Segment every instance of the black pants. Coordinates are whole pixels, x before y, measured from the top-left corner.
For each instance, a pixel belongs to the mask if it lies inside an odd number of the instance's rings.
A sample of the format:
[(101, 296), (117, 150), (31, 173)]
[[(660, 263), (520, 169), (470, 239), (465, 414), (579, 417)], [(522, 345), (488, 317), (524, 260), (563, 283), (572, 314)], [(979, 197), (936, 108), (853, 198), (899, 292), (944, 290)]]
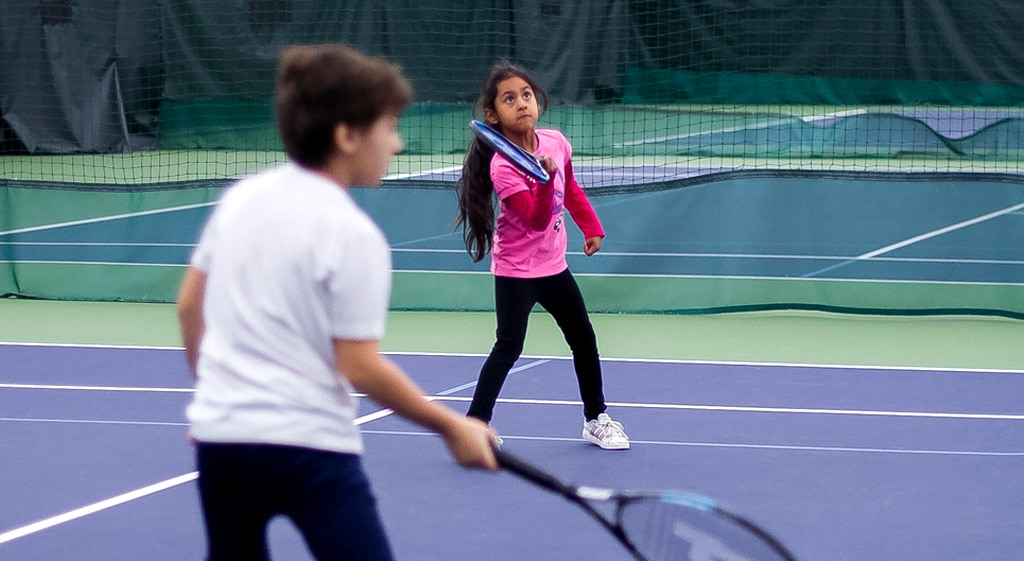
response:
[(269, 559), (266, 537), (267, 525), (273, 516), (284, 515), (295, 524), (313, 555), (318, 561), (392, 561), (392, 554), (376, 506), (376, 501), (362, 468), (359, 456), (296, 447), (256, 444), (221, 444), (199, 443), (197, 447), (198, 483), (208, 539), (208, 561), (264, 561)]
[(581, 293), (572, 273), (568, 269), (559, 274), (548, 277), (529, 279), (495, 276), (495, 300), (497, 320), (496, 341), (481, 370), (468, 415), (490, 423), (496, 401), (509, 372), (522, 353), (530, 314), (535, 304), (539, 304), (554, 318), (571, 350), (581, 398), (584, 405), (584, 417), (588, 420), (595, 418), (606, 409), (603, 391), (603, 384), (596, 337)]

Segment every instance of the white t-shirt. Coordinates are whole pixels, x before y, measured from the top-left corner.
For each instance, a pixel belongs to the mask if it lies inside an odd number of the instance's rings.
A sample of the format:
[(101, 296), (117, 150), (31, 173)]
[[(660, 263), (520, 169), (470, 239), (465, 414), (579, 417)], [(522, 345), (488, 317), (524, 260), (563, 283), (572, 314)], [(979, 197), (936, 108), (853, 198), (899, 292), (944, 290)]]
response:
[(383, 336), (391, 287), (391, 258), (388, 244), (376, 224), (358, 207), (346, 191), (329, 180), (293, 164), (285, 164), (234, 184), (226, 193), (206, 225), (190, 263), (207, 274), (204, 305), (205, 332), (199, 352), (197, 392), (187, 412), (194, 438), (206, 442), (265, 443), (300, 446), (347, 453), (362, 453), (363, 443), (354, 422), (357, 410), (348, 381), (337, 372), (332, 339), (378, 340)]

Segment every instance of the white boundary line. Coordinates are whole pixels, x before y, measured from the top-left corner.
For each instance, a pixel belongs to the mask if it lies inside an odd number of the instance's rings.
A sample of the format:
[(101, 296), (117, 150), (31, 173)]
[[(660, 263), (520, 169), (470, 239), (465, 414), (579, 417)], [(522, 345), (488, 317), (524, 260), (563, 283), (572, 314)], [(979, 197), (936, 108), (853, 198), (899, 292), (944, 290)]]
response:
[[(874, 453), (905, 455), (979, 456), (996, 457), (1023, 457), (1024, 452), (1012, 451), (980, 451), (928, 449), (879, 448), (798, 445), (772, 444), (758, 444), (735, 442), (695, 442), (640, 440), (632, 439), (631, 443), (658, 446), (693, 447), (748, 449), (786, 450), (796, 451)], [(576, 438), (502, 435), (502, 439), (509, 440), (551, 442), (579, 442)], [(376, 435), (425, 437), (433, 435), (425, 432), (389, 430), (366, 430), (363, 434)]]
[(23, 228), (5, 231), (0, 231), (0, 236), (33, 232), (89, 224), (104, 222), (136, 217), (188, 210), (216, 205), (217, 201), (200, 203), (129, 213), (86, 219)]
[(71, 343), (31, 342), (0, 341), (0, 346), (50, 347), (61, 348), (109, 349), (112, 350), (143, 350), (166, 351), (182, 351), (184, 347), (178, 346), (140, 345), (108, 344)]
[(0, 533), (0, 544), (8, 542), (101, 511), (168, 489), (193, 481), (198, 477), (198, 472), (191, 472), (107, 499), (55, 516), (24, 526)]
[[(91, 514), (117, 506), (171, 488), (196, 480), (199, 472), (194, 471), (107, 499), (61, 514), (1, 533), (0, 534), (0, 545)], [(384, 409), (359, 417), (354, 421), (357, 426), (392, 415), (393, 411), (389, 409)], [(443, 391), (437, 396), (428, 396), (429, 400), (441, 399), (445, 394), (475, 386), (474, 382)], [(518, 367), (510, 372), (520, 371), (546, 363), (546, 360), (539, 360)]]
[[(838, 370), (899, 371), (924, 372), (977, 373), (1024, 374), (1024, 369), (997, 369), (921, 366), (902, 366), (811, 363), (743, 361), (688, 359), (665, 359), (638, 357), (602, 357), (601, 362), (645, 363), (709, 366), (768, 367)], [(463, 353), (400, 351), (390, 351), (383, 354), (395, 356), (426, 356), (449, 357), (486, 357), (487, 353)], [(572, 356), (544, 355), (522, 355), (524, 359), (572, 360)]]
[[(966, 281), (958, 281), (870, 278), (847, 278), (798, 277), (751, 275), (652, 274), (638, 273), (574, 273), (578, 277), (608, 278), (714, 280), (723, 281), (759, 281), (837, 283), (917, 285), (964, 286), (988, 286), (1011, 287), (1024, 286), (1024, 282)], [(28, 265), (84, 265), (95, 266), (185, 268), (188, 263), (128, 262), (114, 262), (47, 260), (8, 260), (0, 259), (0, 263)], [(482, 275), (492, 275), (487, 271), (469, 271), (418, 269), (395, 269), (393, 273), (400, 274)], [(570, 251), (567, 255), (583, 255), (583, 253)], [(988, 264), (1004, 264), (1017, 265), (1013, 262)], [(964, 261), (954, 261), (958, 263), (979, 263)], [(859, 258), (852, 258), (853, 262)]]
[(187, 263), (129, 262), (78, 261), (56, 260), (0, 260), (0, 263), (6, 263), (24, 265), (53, 265), (106, 266), (129, 267), (161, 267), (184, 268), (188, 266)]
[[(1024, 420), (1024, 415), (861, 410), (757, 407), (667, 404), (643, 404), (616, 402), (609, 402), (610, 406), (626, 408), (647, 408), (709, 411), (844, 415), (916, 418), (965, 419), (986, 420)], [(138, 489), (17, 528), (0, 533), (0, 545), (64, 523), (193, 481), (198, 477), (198, 472), (191, 472)], [(525, 404), (569, 405), (578, 406), (580, 402), (564, 400), (552, 400), (499, 398), (499, 402)], [(453, 396), (449, 394), (472, 387), (475, 383), (467, 383), (428, 397), (432, 401), (467, 401), (471, 398)], [(392, 415), (391, 409), (382, 409), (355, 419), (356, 426)], [(765, 445), (720, 444), (706, 443), (676, 443), (676, 445), (739, 447), (767, 447)], [(149, 388), (109, 388), (98, 387), (90, 389), (111, 389), (117, 391), (187, 391), (182, 389), (164, 390)], [(542, 359), (517, 367), (514, 371), (523, 370), (544, 364), (549, 360)], [(808, 447), (808, 449), (850, 451), (855, 449)], [(38, 387), (33, 385), (4, 384), (0, 387)], [(920, 451), (920, 453), (948, 453), (940, 451)], [(983, 453), (989, 454), (1021, 455), (1015, 453)], [(72, 386), (62, 386), (66, 388), (85, 388)], [(780, 448), (794, 448), (785, 446), (770, 446)], [(891, 450), (873, 450), (880, 452), (891, 452)]]
[[(725, 280), (756, 281), (800, 282), (829, 283), (863, 283), (909, 285), (996, 286), (1024, 286), (1024, 282), (977, 282), (922, 280), (912, 280), (869, 278), (826, 278), (749, 275), (711, 275), (689, 274), (654, 274), (632, 273), (573, 273), (577, 277), (612, 278), (656, 279), (691, 279), (720, 281)], [(415, 269), (395, 269), (394, 274), (431, 274), (454, 275), (493, 275), (488, 271), (466, 271)], [(569, 255), (583, 255), (578, 252), (569, 252)]]
[(27, 246), (32, 247), (36, 246), (49, 247), (152, 247), (159, 247), (188, 248), (195, 247), (196, 243), (154, 243), (132, 242), (60, 242), (56, 241), (36, 242), (22, 242), (0, 241), (0, 246)]
[[(166, 490), (196, 480), (199, 472), (194, 471), (138, 489), (48, 518), (14, 529), (0, 533), (0, 545), (53, 527), (68, 522)], [(384, 409), (356, 419), (355, 424), (359, 425), (391, 414), (390, 410)]]
[[(1024, 369), (967, 368), (959, 367), (933, 366), (901, 366), (825, 363), (742, 361), (692, 359), (668, 359), (637, 357), (601, 357), (602, 362), (648, 363), (689, 365), (796, 368), (840, 370), (897, 371), (922, 372), (977, 373), (1012, 374), (1024, 374)], [(0, 341), (0, 346), (14, 346), (129, 350), (183, 351), (181, 346), (163, 346), (61, 343), (51, 343)], [(487, 353), (434, 352), (429, 351), (383, 351), (382, 354), (390, 356), (413, 356), (477, 358), (486, 357)], [(571, 360), (571, 356), (549, 355), (524, 355), (520, 358), (534, 360)]]
[(456, 171), (461, 171), (462, 167), (461, 165), (454, 165), (439, 168), (435, 168), (421, 171), (388, 175), (383, 178), (383, 180), (387, 181), (409, 179), (426, 176), (440, 174), (448, 173)]
[[(680, 259), (725, 259), (748, 260), (796, 260), (839, 261), (859, 259), (883, 262), (920, 263), (979, 264), (1012, 265), (1024, 265), (1024, 260), (978, 259), (894, 257), (878, 257), (867, 254), (858, 256), (799, 254), (750, 254), (671, 252), (610, 252), (601, 252), (601, 257), (634, 257)], [(465, 250), (434, 248), (404, 248), (396, 246), (392, 248), (392, 253), (427, 254), (464, 254)], [(971, 224), (962, 223), (936, 232), (942, 233)], [(1013, 212), (1005, 210), (994, 214), (1001, 215)], [(569, 251), (570, 255), (583, 255), (583, 253)], [(430, 239), (448, 237), (447, 233)], [(919, 236), (913, 240), (918, 242), (925, 237)], [(413, 240), (405, 243), (415, 243), (424, 240)], [(981, 220), (973, 219), (967, 222), (975, 223)], [(925, 234), (929, 238), (937, 234)], [(1023, 203), (1013, 208), (1024, 207)], [(980, 218), (991, 218), (995, 216), (990, 216)]]
[[(743, 406), (667, 404), (613, 402), (607, 402), (608, 407), (652, 409), (731, 412), (830, 415), (880, 417), (925, 418), (952, 419), (1024, 421), (1024, 414), (998, 414), (898, 411), (796, 408)], [(518, 398), (499, 398), (499, 402), (521, 404), (565, 405), (580, 406), (581, 402), (569, 400), (549, 400)], [(439, 401), (468, 401), (472, 398), (456, 397), (435, 397)]]
[[(826, 415), (862, 417), (926, 418), (931, 419), (967, 420), (1024, 421), (1024, 414), (975, 413), (850, 409), (806, 408), (683, 404), (661, 403), (608, 402), (608, 406), (618, 408), (687, 411)], [(82, 419), (0, 418), (0, 422), (22, 422), (96, 424), (148, 425), (187, 426), (187, 423), (171, 422), (160, 423), (141, 421), (126, 421)], [(542, 405), (579, 407), (583, 403), (577, 400), (544, 399), (532, 398), (499, 398), (497, 403), (528, 405)], [(471, 397), (450, 395), (475, 386), (475, 382), (446, 390), (437, 394), (426, 396), (429, 401), (470, 402)], [(384, 418), (394, 413), (389, 409), (381, 409), (358, 419), (363, 423)], [(538, 361), (518, 370), (522, 370), (548, 361)]]
[(134, 387), (108, 386), (61, 385), (31, 384), (5, 383), (0, 383), (0, 389), (27, 389), (50, 390), (93, 391), (128, 392), (151, 393), (195, 393), (194, 389), (188, 388)]
[(866, 260), (916, 243), (928, 239), (938, 236), (979, 223), (984, 222), (1003, 215), (1012, 213), (1016, 211), (1024, 208), (1024, 203), (1020, 203), (997, 211), (942, 228), (913, 237), (878, 249), (861, 255), (855, 258), (858, 260)]

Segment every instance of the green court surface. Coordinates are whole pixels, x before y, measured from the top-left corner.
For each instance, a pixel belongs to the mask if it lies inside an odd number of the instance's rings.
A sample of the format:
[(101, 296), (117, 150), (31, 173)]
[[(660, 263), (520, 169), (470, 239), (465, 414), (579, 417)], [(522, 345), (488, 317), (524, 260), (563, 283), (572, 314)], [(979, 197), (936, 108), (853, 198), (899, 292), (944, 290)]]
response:
[[(578, 173), (611, 236), (596, 260), (569, 255), (593, 311), (605, 357), (959, 368), (1019, 369), (1024, 363), (1023, 322), (1024, 306), (1020, 234), (1024, 225), (1020, 107), (951, 108), (888, 106), (643, 106), (552, 109), (543, 120), (573, 138)], [(271, 148), (209, 147), (124, 154), (5, 156), (0, 184), (0, 290), (27, 298), (0, 298), (0, 341), (176, 346), (179, 342), (171, 303), (173, 295), (199, 227), (227, 181), (283, 160), (283, 154)], [(384, 348), (390, 351), (486, 353), (492, 343), (491, 280), (484, 267), (472, 268), (450, 223), (455, 210), (452, 189), (469, 136), (469, 107), (459, 105), (419, 107), (401, 120), (407, 150), (392, 165), (384, 189), (359, 193), (360, 201), (383, 226), (396, 254), (394, 304)], [(568, 349), (548, 316), (538, 313), (527, 340), (527, 354), (564, 356)], [(138, 302), (101, 303), (83, 300), (121, 300)]]
[[(671, 315), (593, 314), (603, 357), (725, 362), (806, 364), (957, 369), (1020, 370), (1024, 364), (1024, 321), (1003, 318), (960, 316), (895, 317), (783, 311), (698, 315)], [(44, 301), (0, 298), (0, 341), (9, 342), (174, 347), (180, 346), (174, 304), (157, 304)], [(392, 312), (382, 349), (388, 352), (428, 352), (486, 354), (493, 342), (494, 316), (485, 312)], [(524, 353), (533, 356), (568, 356), (568, 350), (551, 318), (540, 312), (533, 317)]]

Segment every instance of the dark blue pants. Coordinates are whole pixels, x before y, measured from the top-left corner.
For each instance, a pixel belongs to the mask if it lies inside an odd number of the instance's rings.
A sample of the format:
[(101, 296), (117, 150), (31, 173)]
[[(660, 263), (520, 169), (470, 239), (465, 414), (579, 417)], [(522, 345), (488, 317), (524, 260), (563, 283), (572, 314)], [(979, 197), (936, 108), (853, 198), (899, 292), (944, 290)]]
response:
[(481, 371), (467, 415), (487, 422), (491, 420), (495, 403), (509, 372), (522, 353), (530, 314), (535, 304), (539, 304), (554, 318), (571, 350), (580, 395), (583, 402), (585, 420), (593, 419), (606, 410), (601, 369), (596, 337), (580, 289), (569, 269), (549, 277), (526, 279), (495, 276), (495, 300), (497, 324), (496, 341)]
[(208, 540), (208, 561), (263, 561), (269, 559), (265, 531), (271, 518), (282, 515), (290, 519), (298, 529), (314, 557), (320, 561), (392, 561), (392, 555), (376, 506), (376, 502), (358, 456), (296, 447), (256, 444), (229, 444), (199, 443), (197, 447), (198, 481)]

